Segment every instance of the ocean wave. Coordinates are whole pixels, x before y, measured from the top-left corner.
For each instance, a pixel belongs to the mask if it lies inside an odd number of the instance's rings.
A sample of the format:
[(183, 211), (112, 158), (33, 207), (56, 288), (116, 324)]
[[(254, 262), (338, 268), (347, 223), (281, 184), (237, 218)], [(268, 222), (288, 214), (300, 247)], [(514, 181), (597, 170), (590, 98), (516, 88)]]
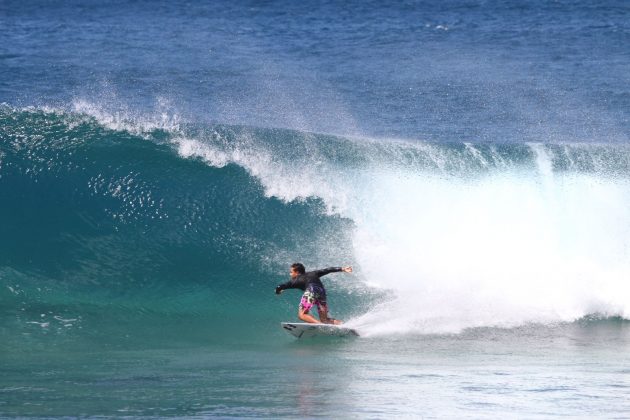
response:
[[(23, 310), (24, 295), (34, 314), (38, 305), (78, 302), (123, 308), (143, 308), (156, 313), (191, 313), (202, 317), (240, 313), (264, 323), (295, 316), (293, 300), (262, 300), (285, 275), (287, 265), (300, 259), (310, 267), (356, 264), (356, 276), (329, 279), (329, 286), (338, 299), (337, 311), (367, 334), (458, 332), (472, 327), (512, 327), (529, 323), (571, 322), (594, 313), (629, 319), (630, 229), (630, 148), (616, 144), (571, 144), (435, 143), (405, 140), (356, 138), (260, 127), (193, 124), (165, 114), (151, 119), (127, 113), (114, 114), (82, 101), (70, 110), (0, 107), (0, 192), (3, 198), (0, 249), (3, 289), (0, 299), (16, 311)], [(46, 323), (34, 316), (24, 322)], [(75, 320), (73, 313), (55, 315)]]

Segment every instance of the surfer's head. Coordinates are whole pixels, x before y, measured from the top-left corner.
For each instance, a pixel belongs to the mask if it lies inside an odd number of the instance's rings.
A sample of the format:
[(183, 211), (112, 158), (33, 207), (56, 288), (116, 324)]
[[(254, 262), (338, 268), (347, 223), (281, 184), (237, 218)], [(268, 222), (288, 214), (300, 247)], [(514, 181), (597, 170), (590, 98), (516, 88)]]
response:
[(290, 274), (292, 278), (294, 278), (301, 274), (305, 274), (305, 268), (303, 264), (299, 263), (295, 263), (291, 265)]

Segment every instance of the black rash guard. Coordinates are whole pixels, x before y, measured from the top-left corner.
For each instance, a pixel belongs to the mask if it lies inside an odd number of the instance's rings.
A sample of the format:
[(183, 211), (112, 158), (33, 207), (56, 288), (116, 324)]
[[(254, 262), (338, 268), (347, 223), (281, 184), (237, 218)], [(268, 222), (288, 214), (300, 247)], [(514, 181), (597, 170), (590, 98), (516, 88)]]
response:
[(323, 276), (333, 272), (342, 272), (342, 267), (332, 267), (324, 269), (308, 272), (298, 275), (295, 279), (291, 279), (285, 283), (278, 285), (276, 289), (277, 293), (282, 290), (296, 288), (304, 291), (310, 286), (314, 286), (320, 288), (325, 291), (325, 289), (320, 279)]

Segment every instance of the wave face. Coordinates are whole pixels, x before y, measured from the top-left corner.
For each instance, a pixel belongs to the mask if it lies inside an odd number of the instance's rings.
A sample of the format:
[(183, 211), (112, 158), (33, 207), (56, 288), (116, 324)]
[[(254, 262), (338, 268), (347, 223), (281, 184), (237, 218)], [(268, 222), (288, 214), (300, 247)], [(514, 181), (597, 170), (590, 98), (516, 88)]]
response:
[(571, 321), (590, 315), (630, 318), (630, 148), (616, 144), (574, 144), (428, 143), (341, 137), (296, 131), (239, 126), (182, 124), (178, 121), (130, 119), (101, 112), (86, 104), (77, 104), (74, 112), (0, 107), (0, 298), (3, 330), (89, 335), (95, 331), (121, 337), (172, 326), (179, 336), (229, 335), (235, 323), (246, 332), (263, 337), (278, 321), (294, 316), (298, 293), (274, 297), (273, 286), (286, 278), (287, 265), (298, 260), (313, 268), (347, 263), (356, 265), (356, 276), (331, 275), (327, 280), (334, 311), (367, 334), (458, 332), (465, 328), (487, 326), (511, 327), (533, 322), (551, 323)]

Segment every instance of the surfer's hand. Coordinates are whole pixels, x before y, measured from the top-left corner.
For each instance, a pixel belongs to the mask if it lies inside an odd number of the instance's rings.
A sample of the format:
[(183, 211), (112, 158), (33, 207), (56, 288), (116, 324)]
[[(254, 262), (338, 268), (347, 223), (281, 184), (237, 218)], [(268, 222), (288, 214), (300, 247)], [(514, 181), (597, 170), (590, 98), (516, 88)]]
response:
[(351, 273), (353, 270), (351, 266), (346, 266), (348, 267), (343, 267), (342, 270), (343, 271), (347, 273)]
[(275, 293), (278, 295), (282, 293), (282, 288), (281, 290), (280, 286), (277, 286), (275, 290)]

